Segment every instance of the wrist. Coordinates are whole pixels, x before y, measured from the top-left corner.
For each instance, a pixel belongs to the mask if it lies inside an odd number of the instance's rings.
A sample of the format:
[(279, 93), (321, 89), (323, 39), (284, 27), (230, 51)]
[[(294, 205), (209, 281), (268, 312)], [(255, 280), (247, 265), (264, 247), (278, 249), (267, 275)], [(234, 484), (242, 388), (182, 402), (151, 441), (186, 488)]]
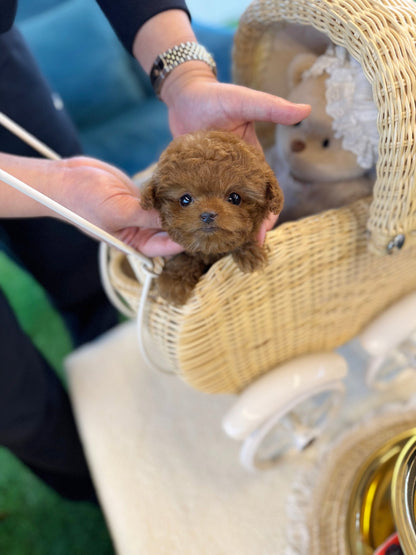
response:
[[(156, 95), (161, 99), (161, 91), (166, 81), (171, 75), (174, 70), (185, 64), (186, 73), (177, 71), (176, 76), (189, 75), (189, 64), (193, 62), (203, 63), (209, 68), (212, 74), (216, 77), (217, 71), (215, 62), (211, 54), (201, 45), (195, 41), (186, 41), (188, 42), (178, 44), (158, 55), (153, 64), (150, 74), (150, 80)], [(198, 69), (200, 65), (193, 65), (191, 69)]]
[(217, 82), (216, 77), (210, 68), (206, 63), (199, 61), (190, 61), (174, 68), (166, 79), (160, 92), (160, 98), (168, 107), (172, 107), (176, 101), (186, 97), (182, 97), (186, 89), (190, 89), (195, 84), (203, 81), (208, 82)]
[[(172, 9), (159, 13), (147, 21), (139, 30), (136, 36), (133, 46), (133, 51), (134, 55), (149, 76), (156, 61), (161, 54), (165, 53), (170, 49), (175, 48), (184, 43), (189, 43), (198, 44), (187, 14), (182, 10), (178, 10)], [(186, 83), (191, 74), (204, 75), (211, 79), (215, 79), (212, 71), (207, 63), (199, 60), (192, 59), (182, 63), (171, 69), (163, 81), (163, 94), (160, 89), (161, 96), (164, 101), (167, 95), (165, 91), (167, 88), (166, 84), (169, 80), (169, 87), (174, 82), (173, 90), (182, 80), (182, 76), (187, 76)]]

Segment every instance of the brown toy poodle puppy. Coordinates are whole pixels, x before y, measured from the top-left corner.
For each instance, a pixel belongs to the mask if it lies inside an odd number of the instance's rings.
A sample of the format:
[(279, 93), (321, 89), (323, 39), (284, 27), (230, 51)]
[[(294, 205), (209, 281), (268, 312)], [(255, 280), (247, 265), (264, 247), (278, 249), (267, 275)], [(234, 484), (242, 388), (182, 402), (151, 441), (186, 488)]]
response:
[(175, 138), (161, 155), (154, 173), (142, 192), (141, 203), (144, 209), (156, 208), (160, 213), (163, 228), (174, 241), (182, 245), (186, 251), (167, 260), (163, 270), (157, 281), (160, 295), (170, 303), (181, 305), (187, 301), (202, 274), (218, 259), (230, 253), (238, 267), (244, 272), (253, 272), (266, 262), (266, 250), (257, 242), (257, 235), (261, 224), (270, 212), (279, 215), (283, 204), (283, 195), (273, 172), (267, 163), (262, 152), (231, 133), (222, 131), (200, 131)]

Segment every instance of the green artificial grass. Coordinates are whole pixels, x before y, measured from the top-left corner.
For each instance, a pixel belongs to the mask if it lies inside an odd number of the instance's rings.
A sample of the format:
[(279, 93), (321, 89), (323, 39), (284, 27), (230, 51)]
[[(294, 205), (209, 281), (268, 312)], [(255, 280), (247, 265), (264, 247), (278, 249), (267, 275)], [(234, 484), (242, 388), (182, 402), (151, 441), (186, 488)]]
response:
[[(90, 504), (65, 500), (45, 485), (25, 467), (6, 448), (0, 448), (0, 555), (105, 555), (114, 553), (110, 537), (102, 514), (99, 508)], [(7, 297), (22, 327), (63, 380), (62, 363), (63, 359), (72, 349), (71, 340), (63, 322), (59, 315), (50, 304), (44, 291), (33, 279), (0, 251), (0, 287)]]
[(62, 360), (72, 349), (71, 339), (61, 318), (51, 305), (44, 290), (32, 277), (9, 258), (4, 252), (0, 252), (0, 287), (8, 299), (23, 330), (29, 335), (36, 346), (42, 353), (52, 367), (56, 369), (62, 378)]
[(88, 503), (64, 500), (41, 482), (5, 449), (0, 449), (0, 554), (6, 555), (112, 555), (114, 552), (104, 519), (99, 509)]

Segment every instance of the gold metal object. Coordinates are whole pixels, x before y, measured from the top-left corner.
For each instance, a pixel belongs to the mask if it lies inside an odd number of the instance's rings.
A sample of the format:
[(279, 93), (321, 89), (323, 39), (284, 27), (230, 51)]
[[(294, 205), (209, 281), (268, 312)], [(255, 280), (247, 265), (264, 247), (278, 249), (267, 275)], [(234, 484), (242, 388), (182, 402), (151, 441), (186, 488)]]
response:
[[(413, 552), (403, 545), (406, 555), (415, 554), (415, 526), (414, 485), (416, 474), (416, 428), (412, 428), (402, 433), (397, 435), (367, 458), (358, 471), (357, 476), (353, 484), (347, 513), (346, 532), (346, 541), (351, 555), (372, 555), (377, 548), (397, 529), (401, 540), (406, 539), (413, 547)], [(412, 443), (412, 451), (408, 446)], [(412, 504), (409, 512), (410, 500)]]
[(401, 546), (406, 555), (413, 555), (416, 551), (416, 521), (415, 517), (416, 513), (415, 493), (416, 487), (416, 437), (412, 437), (405, 445), (400, 454), (394, 469), (391, 488), (393, 512)]

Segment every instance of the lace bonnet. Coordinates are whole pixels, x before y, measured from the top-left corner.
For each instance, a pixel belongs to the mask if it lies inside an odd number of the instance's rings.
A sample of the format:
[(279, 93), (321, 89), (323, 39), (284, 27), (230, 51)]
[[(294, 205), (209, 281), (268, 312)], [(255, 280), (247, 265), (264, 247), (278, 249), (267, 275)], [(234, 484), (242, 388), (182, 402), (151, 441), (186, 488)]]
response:
[(326, 90), (327, 112), (333, 119), (333, 128), (336, 138), (342, 139), (343, 148), (352, 152), (357, 156), (357, 161), (360, 166), (366, 169), (374, 168), (377, 158), (379, 138), (377, 128), (377, 109), (374, 102), (371, 86), (365, 77), (360, 64), (354, 59), (349, 54), (343, 47), (331, 45), (323, 55), (319, 56), (313, 66), (304, 73), (302, 78), (318, 76), (325, 72), (330, 76), (326, 81)]

